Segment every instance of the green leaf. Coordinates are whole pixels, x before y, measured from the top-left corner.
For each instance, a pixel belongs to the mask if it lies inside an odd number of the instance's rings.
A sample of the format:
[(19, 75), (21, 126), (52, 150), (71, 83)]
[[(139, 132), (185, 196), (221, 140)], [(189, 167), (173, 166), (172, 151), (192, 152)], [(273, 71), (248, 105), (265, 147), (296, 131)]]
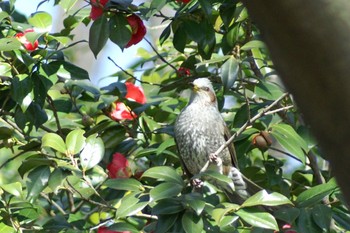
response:
[(22, 45), (18, 39), (14, 38), (1, 38), (0, 41), (0, 51), (10, 51), (20, 49)]
[(86, 70), (79, 67), (71, 63), (65, 61), (63, 62), (59, 62), (62, 63), (64, 70), (68, 72), (70, 76), (69, 78), (73, 80), (89, 80), (89, 75), (87, 71)]
[(40, 193), (47, 185), (50, 175), (50, 168), (47, 166), (40, 166), (32, 170), (28, 175), (28, 177), (26, 182), (28, 191), (27, 196), (30, 199), (35, 199)]
[(205, 59), (210, 59), (215, 47), (216, 43), (215, 32), (213, 28), (212, 29), (212, 25), (206, 22), (202, 22), (202, 29), (204, 29), (205, 30), (201, 32), (203, 36), (202, 35), (202, 39), (198, 42), (198, 51), (201, 56)]
[(313, 205), (321, 201), (322, 199), (330, 194), (335, 191), (338, 187), (336, 183), (334, 178), (333, 178), (325, 184), (321, 184), (313, 187), (303, 192), (297, 197), (296, 202), (298, 207), (308, 207)]
[(1, 22), (5, 19), (9, 17), (9, 14), (7, 12), (3, 11), (1, 11), (0, 14), (0, 22)]
[(186, 194), (184, 197), (183, 204), (190, 207), (195, 211), (198, 216), (202, 213), (206, 204), (206, 203), (198, 193), (189, 193), (191, 194)]
[(234, 211), (238, 210), (240, 206), (236, 204), (228, 203), (222, 203), (219, 207), (214, 209), (212, 213), (212, 216), (213, 218), (216, 222), (218, 225), (222, 221), (226, 214), (232, 211)]
[(177, 220), (179, 216), (178, 214), (174, 214), (170, 215), (161, 215), (158, 217), (157, 226), (156, 224), (157, 233), (168, 233), (170, 228), (174, 225)]
[(332, 218), (332, 212), (331, 208), (327, 206), (322, 204), (317, 204), (312, 210), (312, 218), (317, 225), (321, 228), (323, 232), (327, 232), (330, 228), (330, 226)]
[(268, 100), (275, 100), (277, 99), (283, 94), (282, 89), (282, 88), (277, 85), (273, 83), (260, 80), (258, 84), (255, 87), (255, 89), (254, 93), (259, 97)]
[(222, 65), (221, 70), (222, 68), (221, 75), (221, 79), (224, 87), (224, 91), (227, 92), (233, 85), (236, 79), (237, 79), (238, 73), (240, 69), (239, 65), (239, 61), (233, 56), (230, 57), (230, 58), (226, 60), (226, 62)]
[(241, 206), (242, 207), (247, 207), (259, 205), (272, 206), (274, 206), (286, 204), (292, 204), (292, 202), (287, 198), (281, 194), (274, 192), (270, 194), (265, 191), (267, 190), (262, 190), (247, 199)]
[(148, 201), (142, 200), (141, 200), (139, 191), (135, 193), (132, 193), (128, 194), (122, 198), (120, 203), (121, 203), (118, 209), (117, 208), (116, 216), (120, 218), (130, 216), (135, 214), (142, 210), (144, 207), (148, 205)]
[[(18, 103), (18, 104), (22, 104), (24, 100), (31, 92), (33, 87), (33, 83), (31, 78), (26, 75), (17, 75), (12, 79), (11, 92), (12, 99)], [(26, 112), (23, 110), (22, 108), (23, 112)]]
[(28, 21), (32, 26), (43, 29), (48, 30), (49, 28), (52, 24), (52, 16), (49, 14), (45, 12), (37, 12), (33, 14), (28, 18)]
[(257, 212), (251, 211), (247, 209), (240, 209), (236, 212), (235, 213), (245, 221), (251, 225), (253, 226), (267, 229), (278, 230), (278, 225), (273, 215), (270, 214), (266, 212)]
[(124, 232), (139, 233), (140, 231), (135, 226), (130, 223), (124, 222), (118, 222), (108, 227), (108, 228), (110, 231), (111, 232)]
[(152, 214), (155, 215), (170, 214), (174, 214), (180, 212), (184, 209), (184, 205), (177, 199), (171, 198), (167, 198), (169, 199), (165, 199), (159, 200), (155, 206), (153, 206), (152, 210)]
[(181, 25), (180, 25), (178, 29), (174, 32), (173, 44), (176, 50), (180, 51), (179, 52), (183, 53), (187, 43), (187, 36), (185, 28)]
[(160, 181), (164, 181), (181, 185), (182, 187), (184, 184), (184, 182), (181, 176), (176, 172), (174, 168), (165, 166), (159, 166), (157, 167), (153, 167), (147, 170), (143, 173), (142, 178), (147, 177), (153, 178)]
[(0, 185), (0, 188), (9, 193), (17, 197), (20, 197), (22, 193), (22, 184), (19, 182), (15, 182), (13, 183)]
[(98, 138), (96, 134), (90, 136), (86, 139), (86, 143), (83, 150), (80, 154), (80, 162), (82, 167), (84, 171), (88, 170), (97, 165), (102, 159), (104, 155), (105, 150), (103, 141), (99, 136)]
[(116, 14), (110, 19), (109, 24), (109, 31), (110, 33), (109, 38), (112, 42), (116, 44), (122, 49), (124, 49), (128, 42), (130, 41), (132, 34), (131, 28), (128, 22), (123, 14)]
[(67, 153), (70, 155), (74, 155), (78, 153), (84, 148), (85, 144), (85, 140), (86, 138), (84, 136), (85, 131), (81, 129), (75, 129), (68, 134), (66, 138)]
[(109, 179), (103, 184), (112, 189), (118, 190), (133, 191), (140, 191), (143, 189), (143, 185), (138, 181), (134, 179), (130, 178), (128, 179)]
[(59, 5), (63, 8), (65, 12), (67, 12), (73, 8), (74, 6), (78, 1), (79, 0), (60, 0), (59, 3)]
[(98, 54), (102, 49), (105, 45), (108, 39), (109, 35), (109, 25), (106, 17), (103, 13), (103, 15), (93, 22), (93, 23), (90, 28), (89, 35), (89, 46), (95, 57), (96, 58)]
[(305, 164), (305, 153), (309, 152), (308, 151), (308, 148), (306, 143), (296, 132), (290, 125), (284, 124), (276, 124), (271, 126), (271, 130), (270, 132), (273, 137), (279, 142), (282, 147), (293, 155), (303, 163)]
[(163, 31), (160, 36), (159, 39), (159, 41), (160, 45), (164, 45), (163, 44), (169, 37), (171, 33), (171, 24), (169, 24)]
[(321, 230), (315, 223), (312, 218), (312, 214), (311, 209), (306, 209), (302, 208), (301, 210), (300, 208), (300, 214), (296, 222), (297, 222), (297, 226), (296, 231), (299, 232), (305, 232), (316, 233), (321, 232)]
[(153, 188), (150, 192), (150, 197), (151, 201), (155, 201), (167, 198), (176, 196), (182, 191), (183, 187), (184, 186), (175, 183), (165, 182), (166, 183), (162, 183)]
[(254, 40), (250, 41), (245, 44), (241, 47), (241, 50), (248, 51), (246, 50), (250, 50), (256, 48), (264, 48), (266, 47), (264, 43), (261, 41), (257, 40)]
[(49, 147), (55, 149), (55, 150), (64, 154), (65, 154), (67, 149), (65, 144), (63, 140), (58, 134), (52, 133), (46, 133), (42, 138), (42, 148), (45, 147)]
[(186, 233), (201, 233), (203, 230), (203, 226), (204, 226), (202, 218), (190, 211), (186, 211), (184, 215), (182, 217), (182, 225)]
[(290, 223), (294, 222), (299, 215), (300, 214), (300, 210), (298, 208), (292, 207), (288, 207), (290, 208), (280, 208), (275, 211), (274, 212), (274, 216), (278, 219), (282, 220), (288, 223)]
[(53, 192), (56, 193), (62, 185), (64, 180), (65, 176), (60, 168), (56, 168), (51, 174), (48, 183), (48, 185)]

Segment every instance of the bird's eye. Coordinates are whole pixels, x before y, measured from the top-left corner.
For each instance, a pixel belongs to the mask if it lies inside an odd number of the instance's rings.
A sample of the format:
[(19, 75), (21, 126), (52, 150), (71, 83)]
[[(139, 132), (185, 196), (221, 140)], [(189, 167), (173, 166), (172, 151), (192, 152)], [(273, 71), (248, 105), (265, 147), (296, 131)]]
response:
[(202, 90), (207, 91), (209, 91), (209, 88), (207, 87), (202, 87)]

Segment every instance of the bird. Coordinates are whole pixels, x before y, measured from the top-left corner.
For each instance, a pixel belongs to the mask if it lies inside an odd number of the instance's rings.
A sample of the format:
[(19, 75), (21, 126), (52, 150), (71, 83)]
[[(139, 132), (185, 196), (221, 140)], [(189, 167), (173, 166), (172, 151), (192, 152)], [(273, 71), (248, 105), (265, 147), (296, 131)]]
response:
[[(230, 132), (218, 108), (217, 98), (211, 81), (207, 78), (197, 78), (192, 83), (192, 92), (187, 106), (182, 109), (175, 122), (174, 129), (175, 140), (180, 157), (181, 162), (185, 172), (189, 177), (194, 177), (201, 172), (204, 166), (209, 162), (208, 170), (213, 170), (229, 177), (233, 182), (229, 185), (224, 185), (214, 182), (214, 185), (219, 186), (228, 197), (230, 201), (241, 203), (251, 195), (248, 189), (250, 185), (253, 193), (257, 192), (260, 188), (244, 177), (238, 169), (238, 164), (234, 147), (232, 143), (216, 156), (215, 155), (216, 150), (228, 140), (230, 136)], [(200, 183), (196, 178), (193, 183)]]

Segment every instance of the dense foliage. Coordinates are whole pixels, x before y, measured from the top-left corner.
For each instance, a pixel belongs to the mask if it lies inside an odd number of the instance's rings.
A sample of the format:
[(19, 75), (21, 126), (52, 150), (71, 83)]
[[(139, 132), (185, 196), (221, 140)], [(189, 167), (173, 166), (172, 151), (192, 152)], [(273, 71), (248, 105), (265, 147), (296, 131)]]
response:
[[(259, 31), (249, 17), (246, 8), (239, 2), (232, 0), (196, 0), (188, 1), (154, 0), (136, 5), (130, 0), (107, 0), (75, 1), (67, 0), (41, 1), (61, 6), (65, 13), (62, 31), (48, 32), (53, 20), (50, 14), (39, 10), (26, 19), (15, 10), (15, 0), (0, 2), (0, 128), (0, 232), (16, 232), (39, 230), (53, 232), (234, 232), (338, 232), (350, 229), (350, 215), (344, 204), (340, 191), (321, 152), (311, 135), (291, 97), (280, 82), (266, 48), (261, 40)], [(210, 77), (215, 86), (220, 107), (234, 138), (240, 169), (244, 175), (265, 189), (252, 196), (242, 204), (229, 203), (225, 195), (207, 181), (202, 192), (192, 192), (189, 179), (183, 174), (173, 135), (173, 125), (177, 115), (186, 104), (188, 95), (179, 93), (189, 87), (188, 83), (198, 77)], [(130, 69), (111, 73), (116, 81), (105, 87), (99, 88), (91, 84), (88, 72), (74, 64), (66, 52), (78, 44), (73, 41), (75, 28), (82, 23), (91, 28), (86, 39), (93, 54), (97, 56), (108, 40), (125, 50), (145, 39), (152, 50), (138, 49), (139, 58)], [(146, 24), (157, 17), (164, 26), (158, 38), (146, 39)], [(202, 177), (208, 176), (227, 182), (220, 174), (203, 172)], [(118, 69), (118, 61), (110, 59)], [(86, 6), (82, 8), (77, 4), (83, 2)]]

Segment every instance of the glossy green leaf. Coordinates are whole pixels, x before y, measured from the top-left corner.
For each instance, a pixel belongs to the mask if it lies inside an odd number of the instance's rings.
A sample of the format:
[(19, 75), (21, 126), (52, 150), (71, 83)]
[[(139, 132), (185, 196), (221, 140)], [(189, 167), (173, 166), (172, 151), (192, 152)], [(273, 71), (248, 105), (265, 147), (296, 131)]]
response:
[(5, 19), (9, 17), (9, 14), (7, 12), (3, 11), (1, 11), (0, 14), (0, 22), (1, 22)]
[(107, 19), (105, 15), (103, 15), (94, 21), (90, 28), (89, 35), (89, 46), (95, 57), (96, 58), (98, 54), (102, 49), (105, 45), (108, 39), (109, 35), (109, 25)]
[(312, 208), (312, 218), (315, 223), (321, 228), (323, 232), (327, 232), (330, 228), (331, 221), (332, 217), (332, 212), (331, 208), (327, 206), (322, 204), (318, 204)]
[(20, 49), (22, 46), (18, 39), (14, 38), (1, 38), (0, 41), (0, 51), (10, 51)]
[(276, 124), (271, 126), (271, 130), (270, 133), (278, 142), (283, 148), (293, 155), (303, 163), (305, 164), (305, 152), (308, 152), (308, 148), (306, 143), (296, 132), (290, 125), (284, 124)]
[(67, 153), (70, 155), (74, 155), (78, 153), (84, 148), (86, 139), (84, 136), (85, 131), (81, 129), (75, 129), (68, 134), (66, 138)]
[(14, 101), (15, 100), (18, 104), (22, 104), (23, 103), (25, 98), (30, 94), (33, 88), (33, 83), (31, 78), (26, 75), (17, 75), (19, 76), (15, 76), (12, 80), (11, 91), (11, 95)]
[(148, 202), (149, 201), (141, 200), (140, 199), (140, 193), (136, 192), (137, 193), (132, 193), (128, 194), (122, 198), (120, 203), (121, 203), (118, 209), (117, 208), (116, 216), (121, 218), (122, 217), (130, 216), (135, 214), (142, 210), (143, 208), (147, 206)]
[(52, 24), (52, 16), (49, 14), (45, 12), (37, 12), (33, 14), (28, 18), (28, 22), (33, 26), (37, 28), (43, 29), (47, 31)]
[(215, 208), (212, 212), (212, 216), (214, 220), (215, 220), (217, 224), (221, 224), (220, 223), (226, 214), (232, 211), (234, 211), (238, 210), (240, 206), (236, 204), (230, 203), (222, 203), (219, 207)]
[(181, 191), (183, 187), (184, 186), (174, 183), (170, 182), (167, 182), (159, 184), (150, 191), (150, 195), (151, 201), (155, 201), (171, 197), (174, 197), (178, 195)]
[(15, 183), (5, 184), (0, 185), (0, 188), (9, 193), (17, 197), (20, 197), (22, 193), (22, 184), (19, 182), (13, 182)]
[(181, 212), (183, 209), (184, 211), (184, 205), (177, 199), (168, 198), (166, 199), (159, 200), (155, 206), (153, 206), (152, 210), (152, 214), (156, 215), (169, 214), (173, 214)]
[(48, 183), (49, 188), (55, 193), (56, 193), (63, 184), (64, 178), (65, 178), (65, 174), (63, 172), (60, 168), (56, 168), (51, 174)]
[(28, 192), (26, 196), (30, 199), (35, 199), (40, 193), (47, 185), (50, 175), (50, 168), (47, 166), (39, 166), (30, 172), (28, 175), (26, 183)]
[(161, 46), (169, 37), (171, 33), (171, 24), (169, 24), (163, 31), (160, 36), (159, 38), (159, 42)]
[(123, 14), (116, 14), (110, 19), (109, 24), (109, 30), (110, 34), (109, 37), (112, 42), (116, 44), (122, 49), (124, 49), (128, 42), (130, 41), (132, 33), (131, 28), (127, 20)]
[(101, 138), (96, 135), (98, 134), (95, 134), (90, 136), (86, 139), (86, 143), (84, 147), (84, 148), (80, 154), (80, 163), (82, 167), (85, 171), (90, 169), (98, 164), (102, 159), (104, 155), (105, 149), (104, 144)]
[(88, 72), (84, 69), (73, 64), (69, 62), (62, 62), (62, 67), (69, 75), (69, 79), (76, 80), (89, 80), (89, 76)]
[(186, 32), (184, 28), (185, 27), (180, 26), (174, 33), (173, 44), (176, 50), (183, 53), (187, 43), (187, 37)]
[(186, 233), (201, 233), (203, 230), (203, 226), (204, 226), (202, 218), (190, 211), (186, 211), (184, 215), (182, 217), (182, 225)]
[(9, 226), (2, 222), (0, 222), (0, 232), (13, 233), (17, 232), (14, 228)]
[(157, 167), (153, 167), (147, 170), (143, 173), (142, 178), (146, 177), (153, 178), (160, 181), (164, 181), (181, 185), (182, 187), (184, 184), (182, 177), (176, 172), (174, 168), (165, 166), (159, 166)]
[(36, 155), (31, 156), (22, 162), (22, 163), (18, 169), (18, 171), (22, 178), (25, 174), (32, 169), (39, 166), (54, 166), (57, 164), (52, 160), (47, 158), (36, 153), (34, 154)]
[(62, 153), (65, 154), (67, 149), (65, 144), (63, 140), (58, 134), (52, 133), (46, 133), (42, 138), (42, 147), (48, 147), (52, 148), (57, 151)]
[(113, 232), (124, 232), (137, 233), (141, 232), (135, 226), (130, 223), (126, 222), (118, 222), (108, 227), (109, 230)]
[(262, 190), (247, 199), (241, 206), (244, 207), (256, 206), (257, 205), (274, 206), (286, 204), (292, 204), (292, 202), (287, 198), (281, 194), (274, 192), (269, 194), (266, 190)]
[(257, 40), (253, 40), (251, 41), (250, 41), (245, 44), (241, 47), (241, 50), (245, 50), (244, 51), (253, 49), (254, 48), (265, 48), (265, 44), (261, 41)]
[(225, 61), (221, 68), (222, 69), (221, 74), (221, 78), (224, 88), (224, 90), (225, 92), (229, 90), (233, 85), (237, 78), (239, 70), (239, 61), (233, 56), (230, 57), (230, 58)]
[(300, 214), (296, 222), (296, 231), (299, 232), (308, 232), (315, 233), (322, 232), (321, 230), (312, 219), (312, 210), (310, 209), (306, 209), (302, 208), (301, 210), (300, 208)]
[(79, 0), (60, 0), (59, 3), (59, 4), (65, 11), (66, 12), (67, 12), (73, 8), (74, 6), (78, 1)]
[(179, 216), (178, 214), (171, 214), (167, 215), (161, 215), (158, 217), (157, 226), (156, 224), (157, 233), (168, 233), (170, 228), (174, 225), (177, 220)]
[(103, 184), (112, 189), (118, 190), (133, 191), (141, 191), (143, 188), (142, 183), (134, 179), (130, 178), (128, 179), (109, 179)]
[(274, 216), (278, 219), (282, 220), (288, 223), (294, 222), (297, 217), (299, 216), (300, 212), (301, 211), (297, 208), (293, 207), (289, 207), (287, 208), (280, 208), (275, 211), (274, 212)]
[(330, 194), (335, 191), (338, 187), (336, 183), (334, 178), (327, 182), (328, 183), (318, 185), (311, 188), (303, 192), (298, 196), (296, 200), (297, 206), (302, 207), (306, 207), (311, 206), (321, 201), (322, 199)]
[(265, 212), (259, 212), (251, 211), (247, 209), (240, 209), (236, 212), (235, 213), (245, 221), (251, 225), (253, 226), (267, 229), (278, 230), (278, 225), (274, 216), (269, 213)]
[(204, 209), (206, 205), (206, 201), (202, 199), (200, 195), (197, 195), (196, 193), (192, 193), (184, 196), (183, 204), (186, 206), (188, 206), (193, 209), (198, 216), (200, 216)]
[(279, 98), (283, 93), (283, 89), (276, 84), (269, 82), (261, 81), (255, 86), (255, 90), (254, 93), (261, 98), (269, 100), (275, 100)]

